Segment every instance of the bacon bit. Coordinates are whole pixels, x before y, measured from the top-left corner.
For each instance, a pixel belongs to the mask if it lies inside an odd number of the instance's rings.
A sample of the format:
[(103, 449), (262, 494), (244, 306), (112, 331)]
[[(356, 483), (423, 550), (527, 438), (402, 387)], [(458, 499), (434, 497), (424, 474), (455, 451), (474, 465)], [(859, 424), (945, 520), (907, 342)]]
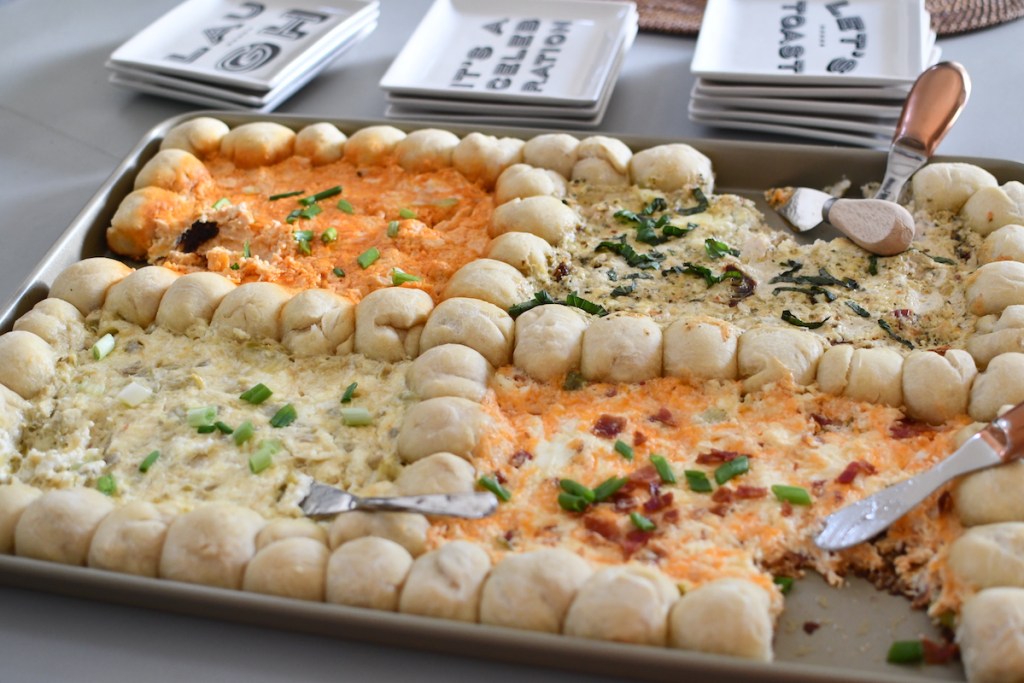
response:
[(673, 523), (678, 521), (680, 517), (680, 511), (676, 508), (672, 508), (665, 511), (662, 516), (662, 520), (667, 523)]
[(618, 392), (617, 387), (612, 386), (608, 388), (605, 392), (605, 397), (612, 398), (616, 396)]
[(585, 515), (583, 518), (584, 526), (587, 530), (591, 531), (601, 536), (607, 540), (613, 541), (619, 536), (619, 530), (615, 520), (610, 518), (591, 515)]
[(742, 455), (741, 453), (732, 451), (724, 451), (713, 448), (710, 452), (698, 454), (695, 463), (704, 465), (719, 464), (730, 461)]
[(735, 494), (736, 499), (753, 499), (762, 498), (766, 496), (768, 492), (767, 488), (740, 484), (736, 487)]
[(635, 529), (626, 534), (626, 538), (619, 542), (627, 559), (637, 551), (644, 547), (654, 534), (654, 532)]
[(715, 490), (711, 497), (716, 503), (730, 503), (734, 500), (733, 489), (726, 487), (720, 487)]
[(862, 471), (865, 475), (872, 475), (876, 473), (875, 467), (869, 462), (862, 460), (850, 462), (844, 470), (835, 480), (838, 484), (850, 485)]
[(889, 431), (892, 438), (899, 439), (913, 438), (934, 431), (932, 427), (926, 423), (908, 417), (904, 417), (890, 425)]
[(568, 264), (563, 261), (556, 266), (552, 272), (552, 278), (557, 282), (559, 282), (570, 273), (570, 268)]
[(714, 506), (710, 508), (710, 512), (720, 517), (724, 517), (728, 512), (731, 507), (727, 504), (723, 503)]
[(949, 641), (936, 642), (924, 637), (922, 643), (925, 663), (931, 665), (940, 665), (948, 663), (958, 656), (959, 652), (957, 644)]
[(897, 309), (892, 311), (893, 316), (896, 318), (911, 318), (914, 314), (911, 309)]
[(824, 493), (825, 487), (828, 483), (827, 480), (813, 480), (811, 483), (812, 492), (813, 492), (815, 496), (820, 496)]
[(494, 472), (494, 477), (497, 482), (501, 484), (507, 483), (507, 478), (499, 471)]
[(816, 413), (812, 413), (810, 417), (819, 427), (824, 428), (835, 424), (835, 421), (823, 415)]
[(803, 623), (803, 629), (806, 634), (811, 635), (821, 627), (820, 623), (812, 621), (807, 621)]
[(622, 432), (626, 425), (627, 421), (624, 417), (603, 414), (598, 417), (590, 431), (598, 437), (609, 439), (615, 437)]
[(640, 446), (647, 442), (649, 438), (642, 432), (636, 429), (633, 436), (633, 446)]
[(937, 505), (939, 512), (944, 514), (948, 513), (952, 510), (954, 505), (952, 496), (949, 491), (944, 491), (939, 497), (937, 501)]
[(652, 422), (657, 422), (669, 427), (673, 427), (677, 426), (673, 415), (669, 409), (665, 407), (661, 407), (655, 414), (649, 416), (648, 420)]
[(944, 346), (937, 347), (929, 350), (936, 353), (944, 357), (948, 351), (952, 349), (952, 347), (948, 345), (942, 345)]
[(788, 501), (783, 501), (781, 504), (781, 515), (784, 517), (788, 517), (792, 515), (793, 509), (792, 504)]
[(510, 458), (510, 465), (515, 468), (519, 468), (527, 461), (533, 459), (533, 455), (529, 452), (525, 450), (517, 450)]
[(652, 497), (645, 502), (642, 507), (646, 512), (653, 513), (661, 510), (671, 505), (673, 501), (673, 496), (672, 492), (662, 493), (656, 491), (652, 493)]
[(634, 482), (641, 483), (645, 485), (660, 481), (660, 476), (653, 465), (646, 465), (632, 472), (629, 476), (629, 481)]
[(628, 495), (621, 495), (620, 491), (614, 495), (612, 499), (613, 506), (616, 511), (622, 512), (629, 511), (637, 505), (637, 499)]

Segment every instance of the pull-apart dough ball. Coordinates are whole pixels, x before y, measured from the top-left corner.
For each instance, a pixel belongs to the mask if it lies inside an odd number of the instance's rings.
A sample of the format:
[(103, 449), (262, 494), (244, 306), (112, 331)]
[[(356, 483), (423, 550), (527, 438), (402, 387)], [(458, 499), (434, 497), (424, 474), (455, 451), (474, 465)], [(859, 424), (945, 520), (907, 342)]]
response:
[(340, 514), (333, 520), (329, 530), (329, 546), (334, 549), (354, 539), (370, 536), (387, 539), (398, 544), (407, 550), (413, 556), (421, 555), (426, 550), (427, 536), (430, 524), (425, 515), (408, 512), (375, 512), (352, 511)]
[(129, 194), (121, 201), (106, 232), (108, 246), (116, 253), (138, 260), (145, 260), (147, 256), (156, 258), (165, 256), (173, 249), (179, 237), (195, 220), (194, 199), (159, 187), (144, 187)]
[(14, 552), (15, 528), (26, 507), (41, 495), (40, 490), (22, 483), (18, 479), (13, 479), (11, 484), (0, 485), (0, 554), (10, 554)]
[(314, 166), (318, 166), (338, 161), (342, 156), (347, 137), (333, 124), (326, 122), (318, 122), (304, 127), (296, 134), (294, 152), (296, 156), (308, 158)]
[(987, 171), (972, 164), (956, 162), (929, 164), (915, 173), (911, 180), (912, 196), (917, 209), (924, 209), (931, 213), (940, 211), (959, 212), (965, 203), (975, 192), (984, 187), (996, 187), (998, 183), (995, 177)]
[(293, 130), (277, 123), (266, 121), (259, 121), (240, 125), (231, 130), (222, 138), (220, 151), (223, 156), (234, 163), (239, 168), (251, 168), (274, 165), (293, 155), (296, 135)]
[(974, 419), (980, 422), (988, 422), (996, 418), (1001, 407), (1008, 404), (1015, 405), (1024, 401), (1024, 353), (1007, 353), (995, 357), (988, 365), (987, 369), (977, 376), (971, 389), (968, 413)]
[(256, 538), (256, 547), (258, 551), (271, 544), (281, 540), (292, 538), (306, 538), (314, 540), (323, 545), (327, 545), (328, 537), (325, 528), (308, 518), (282, 518), (271, 521), (261, 529)]
[(740, 330), (732, 324), (712, 317), (701, 316), (690, 318), (681, 318), (672, 323), (664, 332), (664, 370), (666, 375), (690, 380), (723, 379), (735, 379), (737, 375), (737, 349)]
[(453, 166), (464, 176), (471, 181), (479, 182), (486, 190), (492, 188), (500, 174), (509, 166), (521, 162), (524, 142), (515, 138), (499, 138), (477, 132), (473, 132), (461, 139), (454, 149), (452, 158)]
[(990, 588), (982, 591), (966, 600), (961, 610), (956, 636), (968, 681), (972, 683), (1020, 683), (1024, 669), (1024, 588)]
[(980, 264), (984, 264), (999, 261), (1013, 261), (1024, 262), (1024, 226), (1016, 224), (1007, 224), (990, 233), (984, 240), (978, 252), (978, 260)]
[(413, 361), (406, 375), (407, 386), (421, 399), (426, 399), (447, 396), (454, 396), (478, 402), (482, 401), (486, 394), (493, 371), (492, 366), (480, 352), (461, 344), (441, 344), (425, 351)]
[(619, 139), (603, 136), (592, 136), (582, 140), (577, 148), (577, 161), (574, 165), (570, 176), (572, 180), (586, 182), (593, 185), (626, 186), (630, 184), (628, 168), (633, 151)]
[(227, 293), (221, 301), (212, 317), (211, 326), (239, 339), (281, 340), (281, 312), (285, 304), (292, 296), (291, 291), (275, 283), (265, 282), (249, 282), (241, 285)]
[(15, 528), (14, 548), (19, 556), (81, 566), (85, 565), (90, 543), (99, 524), (114, 507), (109, 498), (95, 489), (76, 488), (47, 491), (33, 500), (23, 511)]
[(664, 646), (667, 640), (668, 627), (667, 620), (670, 608), (680, 595), (676, 585), (656, 568), (632, 564), (607, 567), (597, 572), (580, 587), (568, 611), (563, 629), (565, 634), (585, 638), (631, 643)]
[(571, 135), (564, 133), (547, 133), (533, 137), (525, 143), (523, 150), (523, 159), (525, 163), (538, 168), (548, 169), (556, 172), (564, 178), (569, 178), (577, 159), (577, 151), (580, 143), (578, 139)]
[(257, 551), (245, 568), (242, 589), (251, 592), (312, 601), (324, 601), (326, 574), (329, 551), (323, 543), (308, 537), (293, 537), (280, 540)]
[(90, 567), (149, 577), (157, 577), (163, 545), (171, 515), (150, 502), (132, 501), (115, 509), (100, 522), (92, 539), (88, 555), (88, 563)]
[(613, 314), (593, 321), (583, 333), (581, 356), (581, 373), (588, 380), (615, 382), (638, 382), (660, 376), (662, 365), (662, 330), (651, 318), (633, 316), (625, 314)]
[(902, 380), (903, 364), (904, 360), (902, 354), (892, 349), (880, 348), (861, 348), (855, 350), (852, 355), (844, 395), (853, 399), (897, 407), (903, 403)]
[(437, 452), (447, 451), (469, 460), (489, 422), (486, 414), (478, 403), (458, 397), (440, 397), (424, 400), (414, 405), (406, 412), (398, 435), (397, 452), (403, 462), (410, 463)]
[(168, 529), (160, 562), (159, 576), (163, 578), (218, 587), (237, 589), (241, 588), (245, 567), (255, 553), (255, 538), (265, 523), (259, 514), (249, 509), (225, 503), (208, 503), (177, 517)]
[(506, 263), (491, 259), (477, 259), (466, 264), (453, 274), (444, 289), (442, 295), (445, 300), (457, 297), (466, 297), (491, 303), (506, 311), (511, 307), (533, 297), (534, 291), (532, 284), (515, 268)]
[(1007, 522), (971, 527), (950, 545), (948, 560), (950, 568), (959, 579), (975, 589), (1005, 586), (1024, 587), (1024, 522)]
[(566, 190), (566, 182), (565, 178), (553, 171), (524, 164), (514, 164), (503, 171), (497, 180), (494, 193), (495, 203), (499, 205), (517, 198), (523, 198), (533, 196), (552, 196), (558, 198), (564, 197)]
[(371, 359), (393, 362), (416, 357), (419, 349), (420, 336), (424, 325), (434, 306), (430, 295), (419, 289), (396, 287), (376, 290), (370, 293), (360, 301), (356, 308), (356, 328), (354, 340), (354, 350)]
[(973, 194), (962, 207), (960, 214), (966, 226), (984, 236), (1003, 226), (1010, 224), (1024, 224), (1024, 183), (1017, 181), (1010, 181), (999, 187), (983, 187)]
[(510, 232), (524, 232), (536, 235), (551, 244), (557, 246), (574, 233), (581, 220), (574, 210), (555, 197), (549, 196), (536, 196), (512, 200), (496, 207), (492, 216), (491, 235), (495, 236)]
[(669, 618), (670, 646), (682, 649), (733, 656), (767, 662), (772, 660), (773, 619), (771, 612), (771, 598), (765, 590), (750, 581), (733, 578), (723, 578), (704, 584), (682, 596), (672, 607)]
[(295, 356), (343, 355), (351, 352), (354, 344), (356, 306), (349, 300), (328, 290), (313, 289), (302, 291), (287, 301), (281, 311), (282, 343)]
[(51, 347), (42, 339), (31, 332), (23, 331), (12, 331), (0, 336), (0, 384), (15, 392), (24, 399), (30, 399), (48, 387), (56, 372), (56, 355)]
[(410, 464), (402, 469), (395, 481), (396, 488), (399, 495), (449, 494), (470, 492), (474, 490), (476, 481), (475, 468), (468, 461), (451, 453), (439, 452), (425, 457)]
[(381, 165), (395, 150), (398, 143), (406, 138), (406, 133), (393, 126), (387, 125), (376, 125), (363, 128), (353, 133), (345, 145), (344, 158), (357, 166)]
[(235, 284), (218, 274), (206, 272), (197, 272), (184, 275), (174, 281), (164, 295), (157, 310), (156, 324), (179, 335), (199, 336), (207, 327), (224, 296), (236, 288)]
[(223, 121), (209, 117), (198, 117), (174, 126), (166, 135), (160, 145), (160, 150), (173, 149), (180, 149), (188, 152), (201, 159), (205, 159), (219, 152), (222, 139), (231, 130)]
[(534, 379), (545, 381), (559, 377), (579, 368), (582, 351), (583, 336), (588, 324), (587, 316), (574, 308), (551, 304), (535, 307), (520, 315), (516, 321), (514, 363)]
[(162, 298), (171, 285), (181, 276), (177, 273), (161, 266), (146, 266), (131, 273), (110, 287), (103, 305), (105, 315), (123, 319), (145, 329), (154, 322)]
[(508, 364), (511, 357), (515, 323), (506, 310), (488, 302), (473, 298), (456, 297), (448, 298), (437, 305), (430, 315), (423, 329), (420, 340), (420, 353), (443, 344), (460, 344), (476, 350), (494, 367), (501, 367)]
[(740, 337), (737, 354), (739, 375), (744, 378), (744, 390), (755, 391), (767, 384), (789, 376), (798, 384), (807, 385), (814, 381), (818, 362), (824, 351), (822, 339), (813, 333), (798, 330), (775, 327), (758, 327), (745, 331)]
[(452, 166), (452, 158), (454, 150), (459, 142), (459, 137), (450, 131), (438, 129), (422, 129), (411, 132), (396, 144), (397, 163), (405, 170), (414, 173), (420, 173), (440, 170)]
[(819, 361), (816, 373), (816, 380), (821, 391), (832, 394), (841, 395), (845, 390), (848, 382), (850, 368), (854, 353), (854, 348), (848, 344), (839, 344), (826, 349)]
[(81, 349), (85, 342), (84, 317), (78, 309), (70, 303), (58, 298), (47, 298), (39, 302), (28, 312), (15, 321), (13, 330), (30, 332), (40, 337), (59, 353), (64, 354)]
[(539, 276), (547, 273), (549, 265), (554, 253), (550, 244), (543, 239), (533, 234), (524, 232), (508, 232), (493, 238), (488, 247), (487, 258), (504, 262), (514, 267), (525, 276)]
[(655, 146), (641, 151), (632, 156), (629, 163), (629, 168), (633, 183), (639, 186), (668, 192), (697, 187), (706, 193), (710, 193), (714, 185), (714, 178), (710, 159), (690, 145), (678, 143)]
[(131, 268), (120, 262), (109, 258), (95, 257), (76, 262), (64, 269), (55, 279), (50, 289), (49, 296), (72, 303), (84, 316), (102, 307), (110, 287), (123, 279), (133, 272)]
[(326, 600), (331, 603), (389, 611), (398, 610), (400, 593), (414, 561), (412, 555), (400, 545), (384, 538), (372, 537), (363, 537), (346, 542), (331, 554), (327, 568)]
[(1024, 522), (1024, 495), (1020, 495), (1024, 488), (1024, 461), (1017, 461), (975, 472), (961, 478), (953, 491), (955, 509), (960, 520), (964, 525), (969, 526), (1007, 522)]
[(967, 352), (960, 350), (947, 350), (944, 355), (929, 351), (913, 351), (904, 359), (902, 379), (904, 404), (909, 417), (933, 424), (940, 424), (967, 411), (969, 392), (977, 373), (974, 361)]
[(192, 154), (181, 149), (166, 149), (159, 152), (145, 164), (136, 176), (133, 189), (137, 190), (147, 187), (156, 187), (180, 194), (187, 194), (211, 183), (212, 178), (205, 164)]
[(480, 606), (481, 623), (560, 634), (567, 611), (578, 590), (593, 573), (588, 563), (576, 554), (561, 548), (548, 548), (530, 552), (508, 554), (494, 568), (484, 584)]
[(990, 314), (978, 319), (976, 326), (977, 334), (967, 339), (966, 348), (980, 367), (984, 368), (994, 357), (1003, 353), (1024, 351), (1024, 305), (1017, 304), (1008, 306), (999, 314)]
[(416, 559), (410, 570), (400, 597), (399, 612), (472, 622), (478, 621), (479, 604), (482, 586), (491, 566), (490, 559), (486, 552), (472, 543), (456, 540), (448, 543)]
[(999, 313), (1009, 305), (1024, 304), (1024, 263), (1012, 261), (999, 261), (983, 265), (966, 279), (966, 294), (970, 311), (978, 316), (994, 313)]

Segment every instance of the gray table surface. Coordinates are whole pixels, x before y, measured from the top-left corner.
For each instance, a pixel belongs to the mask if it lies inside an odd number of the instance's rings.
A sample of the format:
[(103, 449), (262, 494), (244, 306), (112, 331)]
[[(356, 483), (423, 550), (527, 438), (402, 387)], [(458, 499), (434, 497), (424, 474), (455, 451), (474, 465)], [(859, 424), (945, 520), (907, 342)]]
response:
[[(77, 0), (0, 0), (0, 292), (6, 300), (120, 161), (147, 130), (168, 117), (195, 110), (197, 106), (125, 91), (108, 84), (104, 61), (117, 46), (173, 6), (176, 0)], [(250, 683), (302, 680), (446, 681), (483, 677), (490, 681), (550, 681), (597, 680), (562, 672), (362, 644), (116, 606), (0, 587), (0, 681), (236, 681)], [(960, 61), (970, 72), (975, 86), (967, 109), (940, 149), (941, 153), (1024, 161), (1024, 60), (1019, 57), (1024, 38), (1024, 20), (962, 36), (940, 39), (944, 59)], [(693, 38), (641, 33), (625, 62), (601, 132), (679, 138), (783, 139), (711, 129), (688, 121), (685, 110), (693, 78), (688, 71), (694, 48)], [(355, 119), (382, 119), (386, 101), (377, 82), (429, 6), (429, 0), (383, 0), (378, 30), (279, 108), (280, 112)]]

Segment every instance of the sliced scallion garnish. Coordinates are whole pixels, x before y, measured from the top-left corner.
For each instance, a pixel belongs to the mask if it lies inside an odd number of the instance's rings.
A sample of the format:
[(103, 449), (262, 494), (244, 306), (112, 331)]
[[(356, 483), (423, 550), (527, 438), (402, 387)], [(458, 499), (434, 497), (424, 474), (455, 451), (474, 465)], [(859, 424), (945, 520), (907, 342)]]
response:
[(733, 478), (749, 471), (749, 458), (745, 455), (741, 455), (725, 462), (715, 469), (714, 476), (716, 482), (721, 485)]
[(250, 469), (253, 474), (259, 473), (271, 466), (274, 457), (281, 449), (281, 442), (276, 440), (265, 440), (259, 442), (256, 449), (250, 456), (248, 460)]
[(117, 491), (117, 485), (116, 480), (112, 474), (105, 474), (107, 475), (100, 476), (97, 481), (97, 489), (102, 493), (108, 496), (113, 496)]
[(306, 219), (310, 219), (323, 212), (323, 208), (316, 204), (311, 204), (300, 211), (299, 214), (300, 217)]
[(311, 242), (314, 234), (312, 230), (301, 230), (293, 232), (293, 236), (297, 244), (299, 251), (306, 255), (312, 255)]
[(775, 576), (773, 579), (773, 583), (779, 587), (781, 594), (786, 595), (791, 591), (794, 584), (794, 580), (792, 577), (784, 576)]
[(186, 420), (188, 425), (194, 428), (206, 426), (212, 426), (216, 420), (218, 409), (216, 406), (203, 406), (188, 409), (186, 415)]
[(297, 418), (297, 412), (294, 406), (290, 402), (281, 407), (270, 419), (270, 425), (275, 428), (283, 428), (293, 423)]
[(269, 398), (273, 394), (272, 390), (262, 383), (258, 383), (242, 393), (239, 397), (242, 400), (254, 405), (260, 404)]
[(250, 421), (245, 421), (234, 430), (232, 437), (236, 445), (240, 446), (252, 438), (255, 432), (254, 424)]
[(349, 201), (345, 199), (340, 199), (337, 204), (337, 208), (347, 214), (354, 214), (354, 207)]
[(486, 476), (481, 476), (478, 480), (478, 485), (487, 490), (495, 494), (502, 502), (508, 502), (511, 498), (511, 492), (497, 481), (494, 477)]
[(347, 403), (351, 402), (353, 397), (358, 386), (358, 382), (353, 382), (347, 386), (340, 400), (341, 403)]
[(370, 267), (375, 262), (380, 258), (380, 251), (375, 247), (371, 247), (357, 257), (357, 262), (361, 268), (366, 269)]
[(304, 190), (293, 191), (287, 192), (271, 195), (268, 198), (269, 201), (276, 201), (282, 199), (300, 195), (304, 193)]
[(342, 422), (345, 426), (368, 426), (373, 424), (373, 418), (369, 411), (364, 407), (345, 407), (340, 410)]
[(91, 348), (92, 357), (97, 360), (101, 360), (107, 356), (114, 348), (115, 344), (115, 339), (112, 334), (108, 333), (98, 339)]
[(200, 425), (196, 428), (198, 433), (203, 434), (208, 434), (213, 433), (216, 429), (215, 425), (211, 424), (207, 425), (203, 424), (205, 425)]
[(333, 226), (327, 228), (321, 235), (321, 241), (325, 244), (329, 244), (337, 240), (338, 236), (337, 229)]
[(594, 492), (595, 502), (601, 502), (613, 496), (618, 490), (622, 488), (628, 480), (626, 477), (615, 477), (613, 476), (603, 482), (593, 489)]
[(407, 273), (396, 267), (392, 269), (392, 273), (391, 277), (393, 286), (399, 286), (405, 283), (421, 281), (422, 277), (408, 273)]
[(340, 278), (345, 276), (345, 270), (339, 267), (336, 267), (332, 269), (332, 272), (335, 276)]
[(665, 457), (657, 454), (651, 454), (650, 459), (663, 483), (676, 483), (676, 478), (668, 462)]
[(119, 392), (116, 397), (120, 402), (130, 407), (136, 407), (152, 396), (153, 392), (146, 386), (134, 381), (132, 381)]
[(242, 253), (243, 258), (251, 258), (251, 250), (249, 241), (245, 241), (243, 244), (243, 248)]
[(563, 491), (559, 493), (557, 500), (560, 507), (565, 510), (571, 512), (576, 512), (580, 513), (585, 511), (589, 505), (588, 501), (582, 497), (572, 494)]
[(405, 208), (401, 208), (399, 211), (400, 218), (405, 219), (412, 219), (416, 218), (416, 213), (409, 209)]
[(590, 503), (595, 502), (596, 498), (594, 491), (588, 487), (571, 479), (561, 479), (559, 483), (561, 489), (567, 493), (583, 498)]
[(811, 505), (812, 501), (811, 497), (807, 489), (798, 486), (784, 485), (772, 485), (771, 490), (778, 500), (790, 503), (794, 505)]
[(341, 186), (334, 186), (298, 200), (299, 203), (305, 206), (311, 206), (315, 204), (319, 201), (340, 194), (342, 190)]
[(394, 220), (389, 222), (386, 231), (386, 233), (389, 238), (393, 238), (397, 236), (399, 231), (400, 225), (399, 221)]
[(648, 532), (653, 531), (656, 527), (653, 521), (637, 512), (630, 512), (630, 519), (636, 528), (641, 531)]
[(620, 439), (615, 441), (614, 450), (627, 460), (632, 461), (634, 457), (634, 448)]
[(154, 450), (147, 455), (140, 464), (138, 468), (140, 472), (145, 473), (152, 467), (159, 458), (161, 454), (159, 450)]
[(215, 421), (213, 425), (215, 429), (223, 434), (229, 435), (233, 433), (234, 429), (225, 423), (221, 421)]
[(218, 210), (226, 206), (230, 205), (230, 201), (227, 197), (223, 197), (218, 200), (212, 205), (212, 209)]
[(923, 642), (919, 640), (914, 640), (910, 641), (896, 641), (892, 643), (886, 657), (887, 662), (895, 664), (910, 664), (919, 663), (924, 660), (924, 649)]
[(714, 490), (705, 472), (698, 470), (685, 470), (684, 475), (690, 490), (697, 493), (708, 493)]

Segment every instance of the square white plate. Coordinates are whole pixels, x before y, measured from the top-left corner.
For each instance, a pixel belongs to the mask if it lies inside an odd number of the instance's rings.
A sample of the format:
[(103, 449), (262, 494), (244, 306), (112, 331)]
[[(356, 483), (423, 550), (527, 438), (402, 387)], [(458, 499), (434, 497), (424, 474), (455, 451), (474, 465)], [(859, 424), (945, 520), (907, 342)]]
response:
[(725, 119), (738, 122), (743, 121), (825, 129), (892, 138), (896, 123), (867, 119), (814, 116), (768, 112), (731, 110), (714, 107), (705, 107), (691, 103), (689, 110), (691, 120), (704, 122)]
[(822, 114), (843, 117), (873, 118), (887, 120), (897, 120), (902, 110), (902, 103), (879, 103), (856, 101), (807, 100), (794, 98), (742, 97), (705, 97), (691, 90), (691, 103), (699, 106), (712, 105), (723, 108), (753, 111), (767, 111), (788, 112), (800, 114)]
[(692, 93), (708, 98), (735, 97), (757, 98), (762, 97), (789, 99), (790, 98), (810, 100), (889, 100), (902, 103), (909, 92), (910, 85), (876, 86), (830, 86), (766, 84), (754, 84), (713, 81), (697, 79)]
[(879, 149), (887, 148), (891, 140), (891, 135), (887, 137), (823, 129), (758, 122), (733, 120), (722, 117), (716, 117), (709, 119), (699, 116), (690, 115), (693, 121), (717, 128), (760, 132), (855, 146)]
[(380, 82), (381, 89), (400, 94), (585, 106), (595, 104), (602, 94), (623, 36), (639, 21), (634, 3), (602, 0), (520, 0), (511, 3), (506, 0), (436, 0)]
[(378, 0), (319, 0), (307, 4), (290, 0), (266, 0), (256, 3), (239, 0), (186, 0), (115, 50), (109, 61), (122, 66), (149, 69), (192, 79), (260, 92), (267, 92), (289, 80), (304, 69), (302, 62), (307, 52), (322, 43), (337, 43), (337, 35), (351, 31), (351, 23), (363, 23), (368, 15), (379, 13)]
[(925, 43), (930, 19), (922, 0), (802, 0), (798, 2), (778, 2), (774, 0), (708, 0), (691, 67), (694, 75), (719, 80), (799, 84), (887, 85), (912, 82), (927, 65), (930, 49)]

